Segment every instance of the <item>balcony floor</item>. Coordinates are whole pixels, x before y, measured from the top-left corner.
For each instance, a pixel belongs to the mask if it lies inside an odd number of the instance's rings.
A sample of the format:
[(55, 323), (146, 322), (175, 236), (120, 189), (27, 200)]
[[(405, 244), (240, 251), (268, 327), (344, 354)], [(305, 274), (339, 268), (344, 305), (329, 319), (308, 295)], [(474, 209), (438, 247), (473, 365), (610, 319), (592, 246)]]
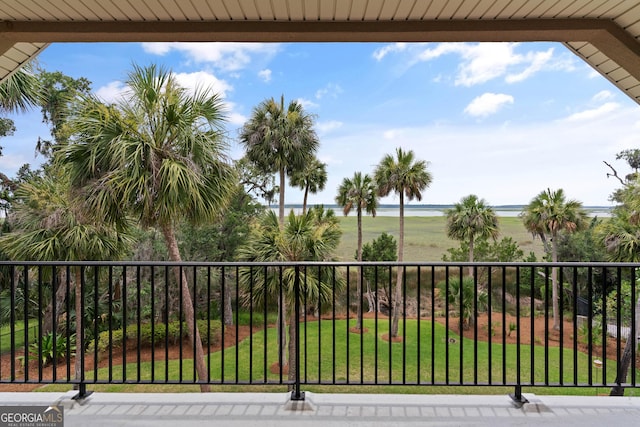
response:
[(462, 425), (485, 426), (569, 426), (636, 425), (640, 416), (640, 397), (579, 396), (540, 396), (533, 394), (523, 394), (531, 402), (518, 409), (508, 396), (462, 395), (419, 395), (325, 394), (307, 393), (305, 402), (289, 402), (289, 394), (249, 393), (216, 393), (208, 394), (188, 393), (172, 394), (124, 393), (94, 393), (81, 404), (71, 399), (75, 392), (61, 393), (0, 393), (0, 405), (48, 405), (59, 402), (65, 406), (64, 426), (161, 426), (182, 427), (211, 425), (238, 426), (364, 426), (409, 426), (424, 425), (453, 426)]

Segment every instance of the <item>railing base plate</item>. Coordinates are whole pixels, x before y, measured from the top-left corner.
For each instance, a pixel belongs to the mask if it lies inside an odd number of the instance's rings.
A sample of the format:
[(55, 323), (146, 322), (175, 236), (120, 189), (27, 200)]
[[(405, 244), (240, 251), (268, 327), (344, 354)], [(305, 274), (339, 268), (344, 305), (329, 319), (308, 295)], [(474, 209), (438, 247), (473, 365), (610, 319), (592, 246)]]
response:
[(510, 393), (509, 396), (512, 400), (515, 406), (519, 408), (520, 408), (525, 404), (530, 402), (521, 394), (517, 393), (516, 393)]
[(77, 402), (81, 402), (93, 394), (93, 391), (89, 391), (82, 393), (78, 393), (70, 399), (77, 401)]

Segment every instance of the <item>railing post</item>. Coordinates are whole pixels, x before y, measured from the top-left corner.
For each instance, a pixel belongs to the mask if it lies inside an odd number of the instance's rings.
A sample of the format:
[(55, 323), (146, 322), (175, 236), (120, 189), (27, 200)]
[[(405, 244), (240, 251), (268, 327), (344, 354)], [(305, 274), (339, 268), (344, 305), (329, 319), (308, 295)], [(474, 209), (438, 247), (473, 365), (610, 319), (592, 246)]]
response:
[(512, 400), (516, 406), (521, 407), (525, 404), (529, 402), (522, 394), (522, 388), (520, 385), (516, 385), (518, 386), (515, 386), (515, 392), (509, 395)]
[(294, 292), (294, 302), (295, 324), (289, 327), (295, 327), (295, 361), (294, 365), (295, 373), (295, 382), (291, 397), (291, 401), (302, 401), (306, 398), (304, 392), (300, 392), (300, 330), (299, 326), (300, 322), (300, 268), (297, 264), (295, 267)]

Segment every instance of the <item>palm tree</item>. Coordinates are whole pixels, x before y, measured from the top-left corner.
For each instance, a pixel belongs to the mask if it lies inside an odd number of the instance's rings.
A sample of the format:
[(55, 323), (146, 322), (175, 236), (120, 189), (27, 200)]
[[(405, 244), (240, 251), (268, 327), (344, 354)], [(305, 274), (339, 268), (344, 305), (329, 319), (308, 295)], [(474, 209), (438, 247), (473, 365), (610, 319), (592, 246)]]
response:
[[(333, 212), (318, 206), (306, 213), (297, 216), (291, 210), (282, 228), (274, 211), (268, 211), (252, 231), (248, 244), (240, 250), (240, 258), (245, 261), (258, 262), (278, 262), (329, 261), (333, 252), (339, 243), (341, 235), (339, 223)], [(329, 303), (332, 294), (343, 286), (343, 281), (332, 281), (333, 277), (326, 268), (308, 268), (292, 266), (285, 267), (255, 268), (245, 268), (241, 270), (241, 282), (245, 290), (245, 304), (265, 304), (264, 298), (279, 300), (281, 294), (284, 301), (280, 307), (288, 319), (288, 362), (284, 350), (287, 346), (283, 331), (279, 335), (281, 368), (288, 364), (288, 374), (290, 381), (295, 380), (297, 356), (295, 345), (298, 319), (294, 310), (296, 282), (300, 287), (300, 303)]]
[(306, 163), (312, 160), (319, 145), (319, 141), (316, 133), (313, 128), (313, 116), (305, 112), (301, 104), (296, 101), (291, 101), (285, 110), (284, 99), (283, 95), (279, 103), (272, 98), (265, 100), (253, 109), (252, 115), (240, 131), (240, 140), (246, 151), (246, 157), (263, 171), (269, 173), (279, 173), (279, 218), (280, 224), (284, 224), (285, 186), (285, 176), (302, 169)]
[[(226, 161), (226, 145), (222, 136), (223, 106), (220, 97), (208, 89), (199, 87), (192, 93), (179, 86), (173, 74), (163, 68), (153, 65), (146, 67), (134, 66), (126, 82), (128, 93), (118, 104), (106, 107), (96, 97), (85, 97), (71, 123), (74, 132), (71, 144), (60, 149), (60, 160), (71, 167), (70, 177), (74, 187), (81, 189), (93, 212), (99, 213), (105, 221), (118, 223), (127, 213), (137, 218), (143, 227), (157, 227), (162, 231), (171, 261), (180, 262), (181, 258), (175, 232), (177, 224), (184, 219), (196, 225), (214, 220), (226, 206), (237, 182), (234, 170)], [(196, 325), (193, 303), (186, 275), (175, 268), (175, 277), (183, 296), (183, 309), (189, 337), (196, 350), (194, 358), (199, 379), (205, 380), (207, 374), (200, 335)], [(209, 387), (202, 383), (201, 391), (208, 391)]]
[[(367, 173), (363, 176), (360, 172), (356, 172), (352, 179), (344, 178), (338, 189), (338, 194), (335, 199), (338, 205), (343, 206), (343, 212), (346, 217), (354, 207), (356, 209), (357, 217), (357, 261), (362, 263), (362, 214), (363, 210), (375, 217), (377, 206), (377, 189), (373, 180)], [(360, 267), (357, 280), (357, 317), (355, 331), (362, 331), (362, 267)]]
[[(558, 237), (560, 233), (571, 233), (581, 230), (586, 226), (587, 214), (582, 208), (582, 204), (575, 200), (566, 200), (563, 189), (555, 191), (548, 189), (538, 194), (524, 209), (521, 215), (526, 228), (537, 234), (551, 239), (552, 263), (558, 263)], [(552, 267), (552, 301), (554, 322), (553, 328), (558, 330), (560, 326), (558, 303), (559, 293), (559, 285), (557, 279), (557, 267)]]
[[(19, 202), (15, 204), (8, 220), (12, 222), (13, 231), (0, 237), (0, 247), (4, 253), (17, 260), (54, 261), (64, 260), (69, 261), (121, 259), (134, 241), (128, 231), (130, 227), (116, 228), (94, 220), (81, 201), (73, 196), (66, 171), (50, 167), (42, 178), (38, 176), (21, 184), (16, 191), (16, 197)], [(66, 296), (66, 286), (62, 285), (60, 280), (51, 277), (51, 282), (59, 286), (53, 288), (51, 302), (43, 316), (44, 322), (41, 333), (45, 334), (53, 331), (53, 319), (57, 319), (59, 315), (52, 310), (63, 307)], [(82, 354), (82, 300), (83, 296), (81, 285), (82, 269), (78, 266), (72, 266), (75, 296), (76, 332), (78, 352)], [(75, 363), (76, 379), (81, 377), (80, 357), (77, 357)]]
[[(432, 183), (432, 176), (427, 169), (428, 163), (422, 160), (416, 160), (413, 150), (405, 151), (397, 147), (395, 159), (392, 155), (385, 155), (376, 168), (374, 174), (379, 196), (384, 197), (393, 192), (399, 195), (399, 219), (400, 223), (399, 228), (398, 262), (403, 262), (404, 230), (404, 210), (405, 196), (409, 202), (414, 199), (422, 200), (422, 191)], [(402, 269), (398, 267), (395, 294), (392, 304), (393, 319), (391, 333), (391, 337), (397, 337), (398, 331), (399, 312), (402, 284)]]
[[(469, 262), (472, 263), (474, 259), (474, 241), (476, 237), (483, 238), (491, 238), (495, 240), (499, 236), (498, 221), (498, 217), (490, 206), (487, 205), (484, 199), (480, 199), (474, 194), (462, 198), (460, 202), (455, 204), (453, 208), (446, 211), (447, 219), (447, 237), (462, 241), (468, 241), (469, 245)], [(473, 276), (473, 266), (469, 266), (468, 271), (469, 276)]]
[(321, 162), (316, 158), (314, 158), (305, 164), (302, 169), (295, 171), (291, 176), (291, 185), (299, 187), (302, 190), (304, 190), (303, 208), (303, 213), (306, 213), (308, 194), (310, 193), (314, 194), (324, 190), (327, 178), (326, 164)]
[(9, 76), (0, 83), (0, 111), (5, 112), (23, 112), (32, 107), (40, 105), (43, 94), (43, 89), (39, 79), (33, 72), (33, 66), (28, 63)]

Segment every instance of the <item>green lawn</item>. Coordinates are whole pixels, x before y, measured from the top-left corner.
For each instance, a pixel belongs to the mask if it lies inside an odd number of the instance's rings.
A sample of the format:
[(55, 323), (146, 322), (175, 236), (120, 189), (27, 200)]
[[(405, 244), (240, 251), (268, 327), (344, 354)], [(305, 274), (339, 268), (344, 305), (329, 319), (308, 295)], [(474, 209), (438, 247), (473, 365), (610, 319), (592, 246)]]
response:
[[(448, 248), (459, 247), (459, 242), (449, 239), (446, 235), (446, 217), (405, 217), (405, 240), (404, 257), (405, 261), (441, 261)], [(499, 221), (501, 233), (500, 237), (512, 237), (518, 244), (525, 255), (532, 251), (540, 258), (543, 254), (542, 244), (539, 240), (533, 241), (531, 234), (526, 231), (519, 217), (500, 217)], [(336, 253), (339, 259), (343, 261), (354, 261), (357, 245), (357, 218), (353, 216), (339, 216), (343, 235)], [(391, 234), (398, 240), (399, 219), (395, 217), (378, 216), (374, 218), (370, 216), (363, 216), (363, 243), (370, 242), (384, 232)]]
[[(0, 326), (0, 355), (10, 351), (11, 347), (11, 329), (10, 325)], [(25, 337), (25, 329), (23, 321), (17, 321), (14, 326), (15, 336), (15, 348), (20, 349), (24, 347)], [(33, 342), (38, 336), (38, 329), (37, 320), (33, 319), (28, 325), (28, 334), (29, 342)]]
[[(311, 322), (302, 325), (301, 344), (307, 343), (306, 350), (301, 359), (301, 377), (305, 390), (353, 392), (399, 392), (504, 393), (514, 388), (510, 386), (518, 381), (517, 374), (518, 359), (516, 346), (493, 344), (462, 339), (439, 324), (432, 325), (430, 321), (407, 320), (404, 343), (390, 343), (380, 338), (388, 329), (388, 321), (380, 319), (377, 330), (374, 320), (365, 320), (364, 325), (369, 331), (362, 335), (348, 333), (346, 320)], [(234, 347), (212, 354), (209, 361), (212, 382), (229, 383), (242, 382), (265, 383), (279, 383), (279, 375), (270, 373), (268, 367), (277, 360), (275, 330), (271, 328), (267, 331), (268, 352), (265, 360), (264, 347), (265, 334), (261, 331)], [(539, 346), (533, 347), (533, 364), (531, 360), (531, 346), (521, 345), (520, 350), (520, 381), (523, 386), (548, 383), (554, 386), (574, 382), (574, 352), (568, 349), (562, 350), (563, 376), (559, 375), (560, 348), (550, 348), (547, 353)], [(98, 371), (98, 381), (111, 377), (113, 382), (148, 381), (152, 378), (152, 364), (148, 363), (128, 364), (125, 372), (118, 366)], [(156, 362), (153, 367), (156, 382), (187, 381), (193, 380), (193, 364), (191, 360), (175, 361), (166, 366), (164, 362)], [(550, 387), (526, 389), (539, 393), (584, 394), (606, 393), (607, 389)], [(91, 386), (96, 390), (121, 391), (162, 391), (163, 387), (157, 385), (133, 386), (125, 384)], [(578, 370), (578, 384), (588, 384), (588, 367), (593, 363), (586, 354), (578, 353), (576, 357)], [(608, 360), (606, 375), (608, 383), (615, 379), (616, 363)], [(593, 367), (593, 384), (601, 384), (604, 380), (604, 371)], [(225, 391), (248, 390), (247, 386), (220, 385), (216, 390)], [(282, 391), (284, 386), (274, 386), (250, 387), (260, 391)], [(194, 391), (192, 386), (172, 386), (171, 391)], [(320, 385), (334, 382), (345, 385), (339, 388)], [(420, 383), (420, 387), (396, 386), (404, 382), (409, 384)], [(497, 387), (467, 386), (474, 383), (493, 385)], [(420, 352), (417, 346), (418, 324), (420, 328)], [(45, 390), (59, 389), (65, 386), (46, 386)], [(93, 370), (86, 379), (93, 381)], [(163, 357), (160, 349), (157, 356)]]

